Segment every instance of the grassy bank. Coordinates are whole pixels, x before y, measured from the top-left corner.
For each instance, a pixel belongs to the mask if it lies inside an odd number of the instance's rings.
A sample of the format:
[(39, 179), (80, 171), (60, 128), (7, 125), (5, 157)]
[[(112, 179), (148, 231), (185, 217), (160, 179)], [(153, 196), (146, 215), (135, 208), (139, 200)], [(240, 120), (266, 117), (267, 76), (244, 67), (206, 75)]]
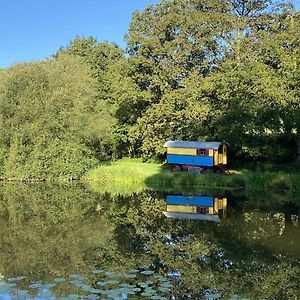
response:
[(245, 169), (239, 169), (231, 170), (232, 175), (223, 175), (212, 173), (198, 175), (186, 172), (174, 172), (170, 170), (168, 166), (154, 163), (144, 163), (139, 160), (126, 159), (101, 165), (89, 172), (84, 179), (95, 183), (99, 183), (112, 186), (113, 189), (119, 186), (137, 190), (145, 188), (153, 188), (157, 187), (162, 188), (191, 187), (200, 186), (207, 187), (230, 188), (242, 188), (248, 190), (285, 190), (295, 192), (300, 190), (300, 173), (296, 172), (290, 172), (288, 173), (276, 171), (268, 171)]

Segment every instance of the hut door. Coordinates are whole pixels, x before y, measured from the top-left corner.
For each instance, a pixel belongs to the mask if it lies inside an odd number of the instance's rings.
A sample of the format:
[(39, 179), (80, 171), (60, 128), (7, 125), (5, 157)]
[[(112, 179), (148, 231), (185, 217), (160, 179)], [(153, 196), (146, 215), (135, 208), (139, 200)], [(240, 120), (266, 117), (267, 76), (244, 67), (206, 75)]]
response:
[(223, 164), (226, 165), (227, 163), (227, 148), (224, 144), (223, 146)]
[(223, 146), (220, 146), (218, 150), (218, 164), (222, 164), (223, 162)]

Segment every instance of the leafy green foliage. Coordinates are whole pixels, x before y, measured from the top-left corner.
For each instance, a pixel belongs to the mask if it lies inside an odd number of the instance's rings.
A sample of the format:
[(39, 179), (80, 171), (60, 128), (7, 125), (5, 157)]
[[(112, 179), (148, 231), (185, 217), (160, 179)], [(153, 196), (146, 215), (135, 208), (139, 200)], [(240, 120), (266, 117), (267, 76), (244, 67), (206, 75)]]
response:
[(186, 0), (170, 1), (164, 0), (156, 5), (150, 5), (143, 11), (134, 13), (126, 36), (127, 54), (114, 43), (99, 42), (93, 37), (83, 38), (77, 37), (55, 54), (52, 59), (40, 63), (20, 64), (0, 72), (0, 173), (3, 178), (78, 178), (98, 162), (113, 158), (141, 156), (146, 159), (164, 159), (162, 145), (167, 140), (215, 140), (229, 142), (230, 155), (250, 160), (287, 161), (300, 157), (300, 85), (300, 38), (299, 33), (300, 15), (287, 1), (274, 6), (269, 0), (252, 1)]
[(166, 140), (184, 139), (193, 140), (205, 136), (204, 122), (209, 114), (209, 104), (200, 103), (188, 95), (184, 95), (185, 91), (175, 91), (164, 95), (160, 102), (152, 106), (148, 109), (146, 114), (138, 119), (137, 124), (134, 126), (129, 135), (131, 141), (133, 145), (140, 145), (140, 151), (144, 157), (150, 158), (156, 155), (162, 156), (165, 150), (162, 147)]
[[(95, 123), (105, 117), (98, 108), (99, 104), (95, 96), (95, 83), (86, 64), (77, 58), (61, 54), (57, 59), (39, 63), (17, 65), (1, 73), (0, 102), (1, 120), (3, 133), (0, 140), (2, 171), (3, 176), (10, 178), (37, 178), (41, 179), (62, 177), (67, 178), (78, 178), (95, 164), (97, 155), (95, 149), (105, 139), (109, 132), (105, 123), (96, 127)], [(106, 156), (106, 153), (99, 153), (102, 155)], [(105, 131), (105, 135), (100, 133)]]
[(95, 38), (91, 37), (85, 38), (76, 37), (76, 38), (72, 40), (66, 48), (62, 48), (53, 56), (57, 57), (62, 54), (74, 55), (82, 58), (90, 67), (92, 76), (96, 79), (97, 95), (98, 99), (103, 100), (109, 97), (108, 93), (110, 89), (105, 80), (105, 76), (111, 64), (122, 59), (123, 55), (123, 51), (117, 45), (113, 43), (101, 42), (97, 42)]
[(110, 102), (115, 105), (118, 128), (126, 127), (123, 138), (129, 155), (141, 155), (145, 157), (161, 157), (163, 144), (167, 139), (198, 140), (227, 140), (233, 154), (251, 159), (280, 160), (287, 160), (295, 158), (297, 150), (299, 111), (299, 88), (298, 84), (299, 62), (299, 34), (295, 29), (299, 24), (299, 14), (286, 3), (281, 6), (272, 6), (271, 1), (233, 1), (229, 2), (207, 1), (179, 0), (181, 1), (163, 1), (155, 6), (150, 6), (143, 11), (134, 13), (127, 35), (128, 47), (128, 59), (114, 65), (110, 72), (108, 81), (112, 89)]
[[(272, 160), (278, 157), (292, 157), (296, 149), (286, 147), (287, 143), (293, 144), (288, 135), (292, 133), (285, 130), (282, 117), (286, 109), (287, 103), (286, 95), (287, 91), (286, 87), (282, 81), (270, 67), (255, 61), (249, 61), (247, 64), (237, 67), (230, 65), (224, 65), (221, 70), (211, 75), (208, 79), (211, 83), (208, 88), (203, 91), (209, 99), (213, 99), (212, 109), (214, 113), (211, 124), (215, 138), (226, 140), (235, 154), (242, 154), (251, 157), (264, 157)], [(281, 144), (283, 148), (275, 149), (282, 135)], [(285, 146), (288, 153), (280, 153), (284, 151)]]

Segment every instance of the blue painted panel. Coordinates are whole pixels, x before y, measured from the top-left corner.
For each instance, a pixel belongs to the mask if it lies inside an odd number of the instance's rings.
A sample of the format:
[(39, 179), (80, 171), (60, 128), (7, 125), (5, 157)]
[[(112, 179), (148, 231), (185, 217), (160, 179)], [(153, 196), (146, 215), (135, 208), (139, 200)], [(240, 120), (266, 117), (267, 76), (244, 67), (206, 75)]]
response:
[(181, 205), (198, 206), (202, 206), (209, 207), (213, 206), (214, 202), (214, 201), (213, 197), (203, 196), (186, 196), (172, 195), (168, 195), (167, 198), (167, 204), (172, 205)]
[(196, 156), (184, 155), (180, 155), (168, 154), (167, 157), (167, 162), (171, 164), (189, 165), (200, 166), (213, 166), (213, 157), (209, 156)]

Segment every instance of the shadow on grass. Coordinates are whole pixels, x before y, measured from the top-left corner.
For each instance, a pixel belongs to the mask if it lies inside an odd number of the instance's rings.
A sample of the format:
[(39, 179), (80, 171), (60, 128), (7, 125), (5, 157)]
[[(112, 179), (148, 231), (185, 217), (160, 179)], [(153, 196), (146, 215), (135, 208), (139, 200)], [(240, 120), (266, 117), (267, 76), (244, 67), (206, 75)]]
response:
[(233, 190), (237, 191), (242, 189), (245, 194), (252, 191), (258, 192), (265, 191), (283, 191), (296, 192), (296, 197), (300, 189), (300, 174), (296, 173), (270, 172), (254, 171), (248, 170), (242, 174), (224, 175), (212, 172), (201, 174), (186, 172), (173, 172), (168, 164), (161, 165), (156, 163), (144, 163), (139, 160), (132, 160), (128, 159), (111, 162), (105, 162), (89, 172), (83, 180), (89, 182), (96, 189), (109, 192), (116, 194), (127, 194), (144, 190), (173, 191), (194, 191), (206, 189), (211, 189), (227, 191)]
[(246, 174), (241, 174), (223, 175), (218, 173), (210, 172), (202, 174), (186, 172), (182, 171), (178, 172), (173, 172), (168, 165), (163, 165), (160, 170), (160, 172), (146, 178), (145, 181), (145, 185), (150, 188), (154, 186), (162, 186), (166, 188), (188, 188), (205, 187), (223, 189), (237, 189), (263, 191), (287, 191), (296, 192), (300, 191), (300, 173), (293, 173), (253, 171), (248, 170)]

